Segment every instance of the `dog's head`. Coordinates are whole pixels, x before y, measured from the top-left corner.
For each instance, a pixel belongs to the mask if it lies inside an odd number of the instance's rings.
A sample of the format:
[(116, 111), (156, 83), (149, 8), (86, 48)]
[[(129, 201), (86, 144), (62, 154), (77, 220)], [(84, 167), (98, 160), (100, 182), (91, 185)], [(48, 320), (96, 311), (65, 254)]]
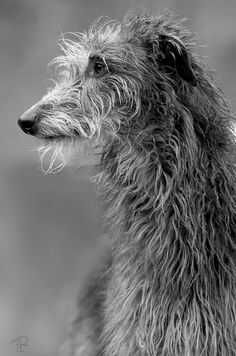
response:
[(87, 33), (75, 34), (69, 39), (63, 38), (60, 43), (63, 53), (53, 61), (56, 71), (56, 77), (55, 86), (37, 103), (23, 114), (18, 121), (20, 126), (24, 132), (45, 140), (48, 144), (75, 141), (80, 142), (97, 138), (116, 137), (124, 139), (137, 135), (142, 128), (148, 124), (147, 119), (150, 115), (161, 120), (161, 115), (167, 116), (180, 89), (186, 86), (193, 88), (197, 82), (193, 67), (193, 60), (185, 42), (187, 34), (179, 26), (165, 17), (156, 18), (148, 16), (136, 16), (125, 20), (122, 24), (111, 21), (98, 21)]

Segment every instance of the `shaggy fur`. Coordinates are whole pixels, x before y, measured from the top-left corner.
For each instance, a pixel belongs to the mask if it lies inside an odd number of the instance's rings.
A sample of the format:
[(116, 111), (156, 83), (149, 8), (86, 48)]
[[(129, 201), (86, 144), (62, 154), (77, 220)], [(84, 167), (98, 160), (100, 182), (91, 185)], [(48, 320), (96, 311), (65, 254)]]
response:
[(235, 120), (221, 92), (217, 89), (205, 67), (194, 53), (191, 34), (169, 15), (158, 17), (146, 15), (129, 16), (121, 23), (110, 21), (98, 22), (87, 32), (62, 41), (61, 46), (64, 53), (54, 61), (57, 69), (57, 81), (54, 88), (37, 104), (22, 116), (19, 123), (25, 132), (46, 140), (46, 150), (55, 146), (54, 159), (63, 142), (89, 142), (100, 149), (98, 182), (102, 187), (107, 202), (113, 247), (104, 265), (89, 282), (79, 303), (79, 315), (74, 324), (68, 354), (81, 356), (236, 356), (236, 183), (235, 146), (232, 127)]

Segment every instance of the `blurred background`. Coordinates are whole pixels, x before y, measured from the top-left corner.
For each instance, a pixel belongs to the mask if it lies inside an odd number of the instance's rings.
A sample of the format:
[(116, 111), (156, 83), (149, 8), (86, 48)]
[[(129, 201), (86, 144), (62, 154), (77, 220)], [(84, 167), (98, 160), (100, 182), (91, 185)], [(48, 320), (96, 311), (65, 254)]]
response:
[(49, 84), (50, 73), (46, 64), (58, 53), (57, 39), (62, 32), (75, 31), (83, 31), (97, 17), (105, 15), (120, 20), (128, 9), (145, 8), (157, 14), (165, 8), (173, 9), (178, 15), (189, 18), (188, 26), (197, 34), (200, 52), (215, 70), (218, 82), (234, 108), (236, 108), (236, 0), (154, 0), (0, 0), (0, 112), (1, 118), (0, 141), (0, 296), (0, 353), (9, 356), (17, 355), (17, 346), (14, 339), (20, 336), (27, 336), (28, 346), (21, 349), (30, 356), (56, 355), (58, 345), (62, 343), (66, 332), (66, 326), (75, 312), (76, 295), (83, 280), (103, 249), (99, 237), (103, 234), (102, 219), (103, 212), (94, 186), (89, 180), (91, 172), (89, 167), (78, 168), (77, 162), (57, 175), (45, 176), (40, 170), (36, 140), (23, 134), (16, 125), (16, 121), (20, 114), (42, 96)]

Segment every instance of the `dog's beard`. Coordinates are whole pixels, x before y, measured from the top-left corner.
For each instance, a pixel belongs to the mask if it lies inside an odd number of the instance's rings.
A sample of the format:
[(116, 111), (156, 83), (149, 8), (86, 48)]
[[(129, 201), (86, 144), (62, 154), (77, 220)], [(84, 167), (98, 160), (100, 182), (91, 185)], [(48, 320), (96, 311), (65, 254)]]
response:
[(64, 142), (60, 140), (56, 141), (54, 140), (52, 141), (46, 140), (38, 150), (40, 158), (41, 166), (42, 171), (46, 174), (52, 174), (59, 173), (65, 166), (68, 160), (68, 156), (67, 154), (68, 148), (71, 146), (65, 144)]
[(97, 139), (91, 140), (85, 140), (81, 142), (75, 139), (69, 138), (71, 139), (55, 140), (45, 140), (42, 145), (38, 149), (42, 171), (46, 174), (56, 174), (62, 171), (66, 165), (73, 165), (77, 167), (89, 166), (94, 165), (98, 163), (101, 150), (101, 146)]

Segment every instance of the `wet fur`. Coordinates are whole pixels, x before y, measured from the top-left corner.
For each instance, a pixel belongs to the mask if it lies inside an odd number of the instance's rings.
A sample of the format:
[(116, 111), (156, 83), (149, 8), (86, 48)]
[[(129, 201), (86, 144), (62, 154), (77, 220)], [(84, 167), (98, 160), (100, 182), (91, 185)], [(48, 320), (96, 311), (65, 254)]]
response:
[[(108, 220), (110, 224), (113, 245), (109, 260), (89, 282), (79, 302), (79, 314), (75, 322), (66, 354), (81, 356), (232, 356), (236, 354), (236, 186), (235, 141), (232, 129), (235, 119), (220, 90), (218, 90), (201, 60), (194, 54), (191, 34), (170, 16), (155, 17), (143, 15), (124, 19), (122, 24), (112, 22), (104, 24), (96, 23), (87, 34), (78, 35), (74, 40), (64, 40), (62, 44), (64, 55), (55, 60), (63, 79), (44, 100), (48, 105), (38, 133), (39, 137), (58, 135), (76, 136), (76, 132), (85, 139), (101, 138), (101, 154), (97, 179), (108, 205)], [(106, 62), (110, 72), (100, 78), (86, 77), (86, 70), (91, 53), (99, 54)], [(64, 84), (66, 94), (61, 93)]]

